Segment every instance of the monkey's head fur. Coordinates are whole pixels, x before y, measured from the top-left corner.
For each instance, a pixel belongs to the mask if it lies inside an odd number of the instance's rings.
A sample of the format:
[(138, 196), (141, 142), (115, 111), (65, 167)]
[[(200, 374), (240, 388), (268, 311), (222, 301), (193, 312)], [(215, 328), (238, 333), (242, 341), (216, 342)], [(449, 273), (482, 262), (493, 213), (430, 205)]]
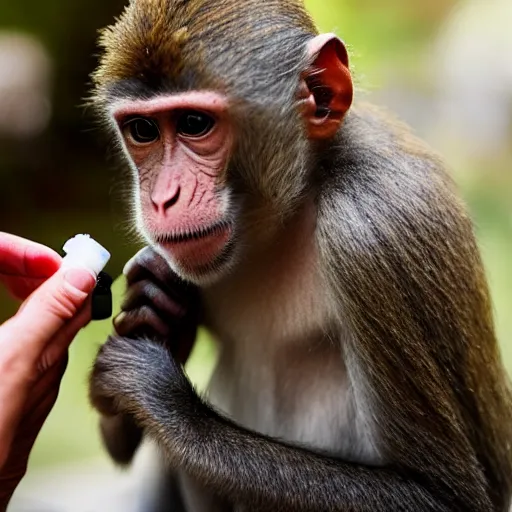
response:
[[(92, 77), (99, 93), (104, 92), (106, 88), (117, 82), (135, 79), (150, 87), (202, 87), (222, 86), (226, 88), (245, 85), (240, 80), (260, 80), (271, 86), (280, 77), (268, 77), (281, 67), (283, 72), (290, 71), (289, 64), (299, 64), (298, 60), (289, 62), (294, 55), (297, 60), (302, 48), (296, 43), (318, 32), (300, 0), (246, 0), (241, 10), (239, 0), (132, 0), (115, 24), (103, 30), (99, 43), (104, 50), (99, 67)], [(260, 56), (257, 61), (253, 60), (256, 47)]]

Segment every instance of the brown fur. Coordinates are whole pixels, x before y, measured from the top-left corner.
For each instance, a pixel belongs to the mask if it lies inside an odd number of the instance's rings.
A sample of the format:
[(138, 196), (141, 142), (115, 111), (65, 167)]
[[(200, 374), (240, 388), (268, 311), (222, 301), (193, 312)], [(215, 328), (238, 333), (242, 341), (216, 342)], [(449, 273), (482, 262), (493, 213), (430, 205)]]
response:
[[(242, 38), (244, 34), (239, 0), (227, 0), (216, 2), (205, 0), (132, 0), (115, 24), (104, 29), (99, 40), (100, 47), (104, 50), (99, 67), (92, 77), (99, 90), (118, 81), (135, 77), (143, 79), (152, 79), (156, 77), (177, 78), (183, 70), (183, 64), (187, 61), (187, 68), (193, 67), (195, 63), (199, 66), (205, 61), (202, 46), (205, 32), (222, 20), (221, 26), (239, 25), (236, 33)], [(260, 9), (269, 11), (270, 16), (279, 14), (284, 8), (289, 16), (292, 11), (294, 22), (313, 33), (317, 31), (301, 0), (245, 0), (243, 10)], [(273, 35), (263, 27), (253, 37), (268, 37)]]
[[(345, 243), (335, 248), (331, 245), (332, 233), (323, 232), (322, 239), (343, 262), (350, 277), (339, 292), (350, 305), (359, 355), (376, 378), (373, 387), (377, 389), (385, 384), (392, 391), (388, 402), (381, 411), (390, 421), (383, 430), (389, 450), (417, 470), (428, 466), (433, 447), (428, 444), (443, 442), (442, 452), (447, 458), (447, 465), (469, 483), (476, 473), (462, 454), (471, 446), (475, 449), (475, 467), (483, 467), (490, 493), (496, 503), (500, 503), (503, 488), (510, 492), (512, 477), (512, 404), (510, 387), (496, 338), (488, 287), (468, 212), (439, 156), (412, 134), (409, 128), (378, 107), (364, 105), (354, 107), (346, 132), (361, 143), (358, 156), (363, 159), (366, 148), (377, 147), (383, 164), (388, 157), (397, 162), (404, 157), (418, 167), (416, 173), (408, 177), (398, 166), (389, 177), (383, 166), (379, 189), (373, 192), (380, 204), (358, 204), (362, 211), (370, 212), (373, 220), (362, 233), (346, 233)], [(352, 252), (351, 240), (358, 235), (365, 245), (378, 236), (371, 250)], [(407, 211), (414, 211), (414, 228), (404, 222)], [(425, 429), (425, 434), (408, 429), (411, 422)], [(408, 442), (417, 445), (417, 453), (408, 452)], [(404, 413), (403, 418), (397, 419), (397, 410)], [(420, 447), (420, 438), (428, 443)]]

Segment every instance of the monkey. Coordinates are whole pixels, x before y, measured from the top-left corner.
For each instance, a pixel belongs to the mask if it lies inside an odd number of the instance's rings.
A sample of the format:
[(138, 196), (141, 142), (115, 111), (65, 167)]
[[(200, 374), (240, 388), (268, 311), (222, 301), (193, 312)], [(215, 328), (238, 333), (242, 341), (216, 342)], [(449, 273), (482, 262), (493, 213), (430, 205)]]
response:
[[(165, 461), (164, 485), (154, 509), (194, 511), (328, 511), (504, 512), (510, 503), (512, 477), (510, 388), (495, 335), (490, 296), (471, 218), (441, 158), (390, 113), (356, 100), (346, 45), (333, 33), (320, 33), (300, 0), (132, 0), (120, 17), (100, 34), (101, 57), (93, 78), (92, 104), (116, 142), (130, 170), (135, 227), (145, 247), (126, 265), (127, 295), (113, 332), (99, 351), (90, 375), (90, 399), (98, 411), (105, 445), (116, 462), (129, 465), (143, 437), (155, 441)], [(197, 393), (183, 369), (200, 325), (211, 331), (220, 353), (206, 394)]]

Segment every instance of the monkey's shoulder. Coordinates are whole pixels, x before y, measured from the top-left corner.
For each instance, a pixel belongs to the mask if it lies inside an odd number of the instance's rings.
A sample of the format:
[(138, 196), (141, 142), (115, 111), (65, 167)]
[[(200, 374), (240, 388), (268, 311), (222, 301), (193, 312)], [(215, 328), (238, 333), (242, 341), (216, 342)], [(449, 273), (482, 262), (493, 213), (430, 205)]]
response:
[[(447, 215), (466, 224), (467, 212), (444, 160), (421, 139), (415, 135), (411, 128), (385, 109), (365, 102), (355, 106), (347, 116), (337, 142), (330, 150), (326, 160), (330, 165), (324, 167), (320, 196), (320, 218), (324, 218), (326, 213), (333, 223), (346, 222), (347, 218), (362, 217), (369, 223), (385, 220), (388, 226), (420, 223), (445, 219)], [(336, 208), (328, 207), (336, 204)]]
[(445, 171), (446, 165), (442, 157), (422, 139), (415, 134), (413, 129), (393, 112), (381, 106), (364, 102), (355, 104), (347, 116), (341, 135), (343, 147), (347, 152), (357, 151), (360, 157), (369, 156), (369, 163), (378, 164), (382, 167), (388, 165), (392, 167), (414, 165), (424, 168), (429, 168), (437, 172)]

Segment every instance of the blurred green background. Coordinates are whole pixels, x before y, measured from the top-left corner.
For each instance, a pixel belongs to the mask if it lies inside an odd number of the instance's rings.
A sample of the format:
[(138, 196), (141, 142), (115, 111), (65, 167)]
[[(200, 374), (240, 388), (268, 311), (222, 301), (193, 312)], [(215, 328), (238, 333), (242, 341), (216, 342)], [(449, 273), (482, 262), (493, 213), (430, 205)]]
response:
[[(507, 367), (512, 370), (512, 149), (512, 2), (508, 0), (429, 0), (306, 0), (322, 31), (335, 31), (346, 41), (351, 51), (352, 65), (359, 88), (358, 97), (392, 108), (445, 156), (472, 211), (493, 294), (498, 332)], [(88, 76), (95, 66), (95, 41), (98, 29), (110, 23), (126, 2), (122, 0), (0, 0), (0, 230), (25, 236), (59, 249), (67, 238), (79, 232), (90, 233), (114, 254), (108, 270), (118, 276), (125, 261), (138, 249), (130, 241), (123, 197), (126, 193), (122, 166), (109, 155), (108, 145), (90, 112), (80, 106), (88, 92)], [(86, 402), (86, 374), (99, 344), (110, 331), (109, 321), (92, 325), (81, 334), (72, 349), (70, 364), (57, 405), (41, 434), (31, 458), (30, 474), (98, 457), (104, 458), (96, 428), (96, 418)], [(201, 387), (207, 381), (213, 358), (213, 349), (203, 333), (188, 369), (193, 380)], [(0, 290), (0, 322), (17, 308)], [(123, 289), (122, 281), (116, 283), (116, 300)]]

